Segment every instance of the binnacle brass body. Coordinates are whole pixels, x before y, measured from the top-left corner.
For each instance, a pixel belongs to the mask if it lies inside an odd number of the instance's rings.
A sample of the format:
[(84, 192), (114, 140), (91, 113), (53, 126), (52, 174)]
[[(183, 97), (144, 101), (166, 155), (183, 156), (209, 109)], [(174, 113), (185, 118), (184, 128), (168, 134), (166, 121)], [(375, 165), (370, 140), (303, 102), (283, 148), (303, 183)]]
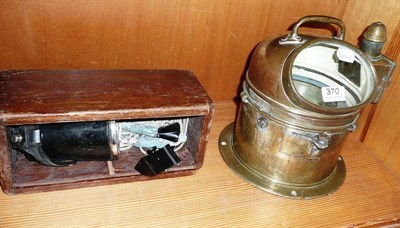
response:
[[(388, 81), (395, 64), (380, 53), (384, 38), (382, 24), (374, 24), (367, 28), (364, 48), (360, 49), (344, 41), (345, 25), (339, 19), (323, 16), (310, 16), (299, 19), (290, 35), (263, 40), (254, 51), (243, 86), (241, 96), (242, 100), (236, 122), (227, 126), (221, 134), (219, 141), (219, 148), (226, 163), (241, 177), (263, 190), (286, 197), (309, 199), (330, 194), (335, 191), (343, 184), (346, 173), (345, 165), (340, 153), (343, 141), (349, 132), (355, 130), (360, 109), (369, 102), (378, 100)], [(332, 38), (300, 35), (296, 32), (301, 25), (310, 21), (336, 24), (339, 28), (337, 36)], [(380, 39), (371, 39), (374, 35)]]

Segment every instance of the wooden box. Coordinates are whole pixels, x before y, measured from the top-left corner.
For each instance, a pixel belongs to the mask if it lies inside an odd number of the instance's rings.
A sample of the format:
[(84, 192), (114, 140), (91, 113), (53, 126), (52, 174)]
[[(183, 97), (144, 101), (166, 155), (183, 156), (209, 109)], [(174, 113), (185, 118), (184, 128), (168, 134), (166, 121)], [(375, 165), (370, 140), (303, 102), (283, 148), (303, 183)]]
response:
[[(0, 183), (3, 191), (8, 194), (28, 193), (136, 181), (183, 176), (192, 174), (202, 166), (209, 131), (214, 108), (212, 102), (194, 75), (190, 71), (176, 70), (52, 70), (48, 71), (1, 71), (0, 116)], [(119, 155), (118, 159), (111, 162), (101, 161), (81, 161), (74, 165), (63, 167), (51, 167), (27, 160), (23, 154), (13, 149), (7, 135), (7, 128), (14, 126), (37, 124), (83, 122), (91, 121), (160, 119), (188, 117), (188, 124), (187, 141), (177, 154), (181, 160), (179, 164), (164, 172), (153, 177), (141, 175), (133, 168), (143, 154), (136, 147)]]

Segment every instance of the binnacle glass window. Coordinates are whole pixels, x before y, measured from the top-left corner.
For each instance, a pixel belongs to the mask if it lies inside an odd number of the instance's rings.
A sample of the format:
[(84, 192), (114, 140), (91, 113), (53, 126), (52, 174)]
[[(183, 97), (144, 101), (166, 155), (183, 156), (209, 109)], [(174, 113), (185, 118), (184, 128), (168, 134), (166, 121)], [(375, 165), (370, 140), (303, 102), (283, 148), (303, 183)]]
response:
[(338, 45), (320, 44), (308, 47), (301, 51), (296, 57), (293, 63), (292, 74), (292, 80), (296, 91), (309, 102), (322, 107), (333, 108), (344, 108), (351, 107), (362, 104), (369, 100), (374, 91), (375, 80), (373, 72), (363, 58), (356, 52), (344, 46)]

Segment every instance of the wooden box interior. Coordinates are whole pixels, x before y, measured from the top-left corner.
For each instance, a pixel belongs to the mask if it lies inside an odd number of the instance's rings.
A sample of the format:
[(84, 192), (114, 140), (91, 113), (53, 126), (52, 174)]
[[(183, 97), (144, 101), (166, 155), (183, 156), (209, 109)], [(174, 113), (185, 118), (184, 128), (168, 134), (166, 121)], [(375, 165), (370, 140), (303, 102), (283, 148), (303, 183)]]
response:
[[(135, 90), (135, 94), (128, 94), (127, 96), (136, 96), (135, 99), (144, 94), (137, 88), (147, 83), (144, 87), (153, 91), (148, 92), (158, 97), (156, 107), (152, 104), (142, 104), (142, 109), (135, 104), (131, 107), (127, 104), (120, 103), (124, 108), (112, 106), (112, 110), (106, 109), (99, 111), (85, 112), (84, 108), (80, 107), (84, 113), (79, 117), (75, 115), (67, 115), (75, 110), (64, 113), (46, 112), (29, 119), (28, 115), (12, 113), (7, 117), (7, 110), (16, 108), (6, 101), (3, 107), (3, 125), (1, 129), (3, 143), (0, 159), (2, 163), (1, 182), (3, 191), (10, 194), (45, 191), (108, 184), (164, 178), (189, 175), (193, 173), (202, 166), (213, 109), (212, 103), (205, 92), (199, 88), (200, 84), (189, 71), (173, 71), (169, 70), (152, 72), (144, 71), (119, 71), (118, 75), (134, 78), (138, 74), (143, 74), (150, 78), (152, 74), (163, 75), (154, 81), (144, 82), (140, 85), (128, 85), (124, 81), (126, 89)], [(8, 127), (32, 124), (61, 123), (72, 122), (106, 120), (124, 121), (169, 119), (170, 118), (189, 118), (187, 140), (184, 146), (176, 152), (181, 162), (164, 172), (153, 177), (144, 176), (137, 172), (134, 168), (140, 158), (145, 155), (138, 148), (134, 147), (128, 150), (119, 152), (118, 159), (110, 162), (100, 161), (80, 161), (73, 165), (65, 167), (51, 167), (42, 165), (36, 162), (28, 161), (22, 153), (13, 149), (10, 144), (6, 133)], [(182, 94), (174, 94), (176, 103), (172, 102), (169, 96), (162, 97), (163, 83), (174, 83), (183, 90)], [(193, 95), (190, 91), (197, 91), (197, 100), (192, 100)], [(91, 102), (86, 102), (87, 108), (92, 110), (97, 107), (89, 106)], [(77, 72), (85, 77), (89, 71)], [(179, 75), (179, 82), (175, 82), (175, 75)], [(150, 109), (158, 108), (158, 115)], [(114, 75), (114, 71), (104, 71), (108, 74)], [(107, 77), (108, 82), (112, 83), (113, 78)], [(124, 116), (114, 111), (122, 110)], [(103, 75), (103, 71), (98, 71), (96, 75)], [(122, 93), (116, 97), (126, 96)], [(32, 99), (38, 99), (33, 96), (28, 96)], [(7, 109), (8, 103), (12, 108)], [(81, 91), (89, 88), (80, 88)], [(28, 92), (29, 86), (24, 90)], [(103, 99), (100, 96), (97, 100)], [(65, 72), (61, 75), (69, 74)], [(61, 119), (56, 119), (64, 115)], [(183, 88), (187, 86), (192, 88)], [(54, 107), (49, 106), (52, 110)], [(153, 82), (155, 86), (151, 86)]]

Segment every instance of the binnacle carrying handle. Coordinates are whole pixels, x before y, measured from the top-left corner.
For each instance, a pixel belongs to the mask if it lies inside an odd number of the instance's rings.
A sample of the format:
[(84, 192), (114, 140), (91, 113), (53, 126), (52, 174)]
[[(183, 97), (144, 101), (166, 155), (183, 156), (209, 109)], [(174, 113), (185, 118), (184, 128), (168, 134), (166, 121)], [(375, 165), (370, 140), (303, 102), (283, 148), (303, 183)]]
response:
[(280, 41), (284, 43), (286, 42), (289, 43), (297, 42), (295, 43), (302, 42), (302, 38), (298, 35), (298, 31), (299, 27), (305, 23), (312, 22), (317, 22), (333, 24), (337, 25), (339, 28), (338, 33), (337, 31), (337, 35), (332, 38), (339, 40), (344, 40), (345, 32), (345, 24), (339, 19), (333, 17), (325, 16), (314, 15), (310, 16), (306, 16), (298, 20), (298, 21), (294, 26), (291, 33), (285, 38)]

